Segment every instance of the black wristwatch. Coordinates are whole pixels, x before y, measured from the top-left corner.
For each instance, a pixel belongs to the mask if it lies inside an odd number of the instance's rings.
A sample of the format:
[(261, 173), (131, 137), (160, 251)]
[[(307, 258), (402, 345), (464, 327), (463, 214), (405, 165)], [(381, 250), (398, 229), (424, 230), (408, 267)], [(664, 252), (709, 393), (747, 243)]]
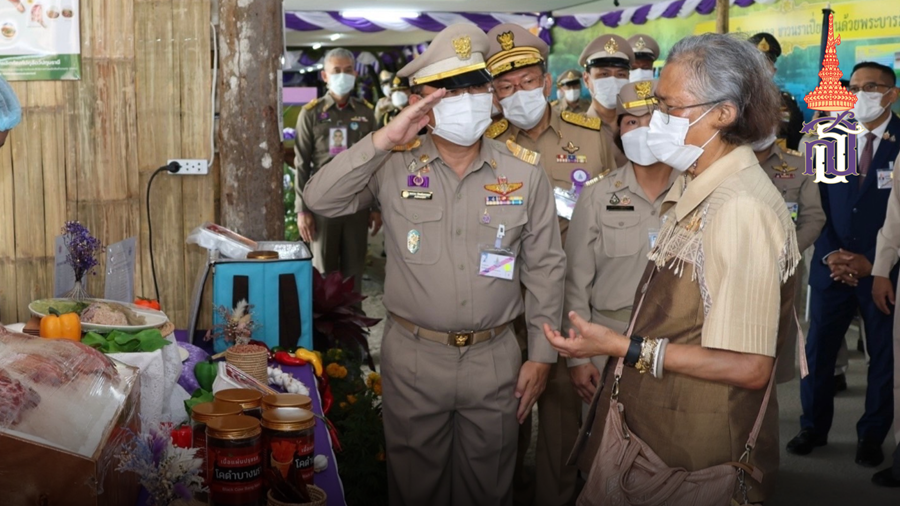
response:
[(624, 364), (633, 368), (640, 358), (641, 350), (644, 338), (633, 334), (630, 338), (630, 343), (624, 359)]

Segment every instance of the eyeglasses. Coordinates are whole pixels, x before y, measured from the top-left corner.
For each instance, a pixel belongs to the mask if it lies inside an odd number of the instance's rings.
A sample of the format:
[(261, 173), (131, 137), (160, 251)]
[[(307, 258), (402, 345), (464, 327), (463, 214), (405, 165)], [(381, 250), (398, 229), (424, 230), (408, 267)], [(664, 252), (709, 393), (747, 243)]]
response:
[(505, 81), (500, 82), (494, 85), (494, 90), (497, 92), (498, 98), (502, 99), (511, 96), (517, 90), (530, 91), (542, 86), (544, 81), (543, 77), (526, 76), (516, 84)]
[(447, 90), (445, 97), (450, 98), (457, 97), (467, 93), (475, 95), (476, 94), (490, 93), (494, 91), (489, 83), (483, 83), (485, 84), (474, 85), (462, 88), (459, 88), (451, 90)]
[(664, 124), (668, 124), (670, 116), (673, 111), (713, 105), (720, 103), (720, 100), (684, 106), (669, 106), (659, 99), (656, 103), (650, 106), (652, 112), (658, 111), (662, 113), (662, 117)]
[(861, 91), (868, 92), (877, 92), (881, 88), (891, 88), (891, 86), (877, 83), (873, 82), (869, 82), (864, 85), (860, 88), (859, 86), (849, 86), (849, 91), (855, 95)]

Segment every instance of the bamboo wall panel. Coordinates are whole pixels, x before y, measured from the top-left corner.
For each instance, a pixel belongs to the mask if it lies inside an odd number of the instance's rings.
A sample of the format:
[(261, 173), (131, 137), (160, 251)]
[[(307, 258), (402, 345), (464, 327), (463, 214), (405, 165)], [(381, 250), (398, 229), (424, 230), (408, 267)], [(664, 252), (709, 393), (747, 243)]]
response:
[[(85, 0), (81, 2), (82, 77), (80, 81), (11, 83), (23, 106), (23, 123), (13, 130), (0, 154), (0, 317), (6, 322), (27, 320), (29, 301), (53, 295), (53, 241), (65, 220), (81, 220), (105, 245), (137, 235), (140, 252), (136, 266), (135, 293), (152, 295), (145, 204), (146, 186), (152, 172), (172, 158), (209, 158), (211, 53), (209, 29), (210, 0)], [(183, 177), (161, 174), (155, 179), (152, 197), (154, 248), (161, 297), (166, 311), (179, 328), (186, 328), (191, 289), (196, 272), (205, 260), (205, 251), (183, 243), (188, 232), (203, 221), (217, 221), (218, 177)], [(102, 256), (100, 270), (88, 283), (88, 292), (102, 296), (105, 260)]]

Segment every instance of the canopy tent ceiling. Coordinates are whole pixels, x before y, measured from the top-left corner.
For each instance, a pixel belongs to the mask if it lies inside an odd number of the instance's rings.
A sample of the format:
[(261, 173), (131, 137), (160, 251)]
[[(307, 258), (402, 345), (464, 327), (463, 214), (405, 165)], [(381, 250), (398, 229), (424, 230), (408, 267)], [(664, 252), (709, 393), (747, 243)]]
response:
[[(655, 3), (665, 0), (619, 0), (619, 7), (614, 6), (613, 0), (496, 0), (489, 2), (470, 0), (387, 0), (375, 2), (371, 0), (342, 0), (333, 4), (320, 4), (316, 10), (379, 9), (397, 9), (408, 10), (424, 13), (527, 13), (550, 12), (554, 14), (573, 14), (598, 13)], [(417, 29), (406, 31), (387, 30), (367, 33), (348, 27), (339, 27), (335, 29), (330, 29), (307, 31), (286, 30), (285, 35), (287, 47), (308, 47), (318, 43), (324, 46), (407, 46), (429, 41), (435, 36), (435, 32)], [(285, 12), (298, 11), (310, 11), (311, 0), (284, 0), (284, 8)], [(336, 33), (341, 36), (334, 40)]]

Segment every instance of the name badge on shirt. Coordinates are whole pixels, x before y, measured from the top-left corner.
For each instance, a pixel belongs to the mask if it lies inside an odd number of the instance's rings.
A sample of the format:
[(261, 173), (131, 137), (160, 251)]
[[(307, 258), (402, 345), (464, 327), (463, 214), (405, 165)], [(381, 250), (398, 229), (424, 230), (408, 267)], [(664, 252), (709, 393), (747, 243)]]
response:
[(892, 170), (886, 169), (878, 169), (877, 172), (877, 189), (892, 189)]
[(787, 208), (791, 217), (792, 221), (796, 223), (798, 217), (799, 207), (798, 203), (794, 202), (786, 202)]
[(512, 280), (514, 276), (515, 263), (516, 257), (512, 251), (502, 247), (502, 240), (505, 235), (505, 224), (500, 224), (498, 228), (495, 242), (492, 246), (482, 246), (480, 255), (479, 276), (489, 277), (507, 280)]

